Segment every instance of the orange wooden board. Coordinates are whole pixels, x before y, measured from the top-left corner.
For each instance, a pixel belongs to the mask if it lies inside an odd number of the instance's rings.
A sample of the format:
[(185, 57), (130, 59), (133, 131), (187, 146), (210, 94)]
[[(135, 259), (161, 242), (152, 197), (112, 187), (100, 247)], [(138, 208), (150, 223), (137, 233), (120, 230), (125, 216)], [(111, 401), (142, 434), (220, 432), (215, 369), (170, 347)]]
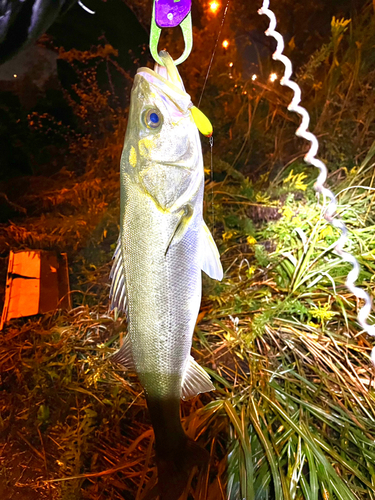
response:
[(66, 254), (57, 255), (53, 252), (37, 250), (10, 252), (7, 277), (5, 301), (0, 326), (0, 330), (4, 323), (11, 319), (41, 314), (61, 308), (70, 308), (70, 300), (67, 258)]

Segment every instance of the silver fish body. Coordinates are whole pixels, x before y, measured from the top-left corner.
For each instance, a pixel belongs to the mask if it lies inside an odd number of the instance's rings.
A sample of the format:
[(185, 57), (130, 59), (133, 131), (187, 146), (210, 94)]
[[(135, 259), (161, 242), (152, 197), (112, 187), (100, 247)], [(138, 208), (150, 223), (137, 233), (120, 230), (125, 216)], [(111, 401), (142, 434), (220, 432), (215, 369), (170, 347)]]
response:
[[(155, 432), (159, 479), (170, 462), (188, 446), (188, 441), (181, 427), (179, 415), (180, 397), (187, 398), (214, 388), (207, 374), (190, 356), (193, 333), (201, 301), (201, 269), (216, 279), (222, 279), (222, 270), (217, 249), (203, 219), (204, 169), (199, 134), (191, 112), (191, 100), (169, 55), (161, 52), (166, 68), (156, 65), (155, 71), (142, 67), (136, 75), (132, 91), (128, 125), (121, 162), (121, 207), (120, 236), (112, 273), (112, 305), (127, 311), (128, 335), (115, 360), (136, 371), (145, 392)], [(186, 461), (180, 464), (180, 469), (188, 466)]]
[[(121, 247), (123, 258), (126, 285), (130, 343), (133, 362), (141, 383), (148, 395), (163, 398), (178, 394), (180, 398), (183, 374), (190, 354), (192, 334), (199, 309), (201, 290), (201, 269), (199, 263), (199, 225), (201, 218), (200, 209), (194, 211), (190, 226), (177, 245), (173, 243), (173, 236), (186, 208), (178, 207), (175, 212), (167, 213), (149, 196), (144, 194), (142, 186), (133, 182), (125, 173), (122, 180), (126, 199), (122, 223)], [(202, 189), (199, 187), (192, 201), (200, 201), (202, 197)], [(130, 241), (135, 241), (136, 251), (129, 250)], [(142, 227), (144, 238), (139, 234)]]

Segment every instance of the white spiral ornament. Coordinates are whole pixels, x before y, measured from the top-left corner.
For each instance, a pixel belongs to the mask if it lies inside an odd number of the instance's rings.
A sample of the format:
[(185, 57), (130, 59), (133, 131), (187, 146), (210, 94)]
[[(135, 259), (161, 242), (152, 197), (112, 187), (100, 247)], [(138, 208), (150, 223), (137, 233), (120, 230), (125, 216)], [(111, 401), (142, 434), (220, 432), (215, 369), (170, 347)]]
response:
[[(337, 201), (335, 195), (331, 190), (324, 186), (327, 176), (327, 169), (325, 164), (320, 160), (316, 158), (319, 146), (318, 140), (314, 134), (308, 131), (310, 119), (308, 111), (299, 104), (301, 100), (301, 90), (298, 84), (290, 79), (292, 75), (292, 64), (289, 58), (283, 54), (284, 48), (284, 43), (283, 36), (275, 30), (277, 23), (275, 15), (269, 8), (269, 0), (264, 0), (262, 7), (258, 12), (261, 15), (266, 15), (270, 21), (269, 27), (265, 32), (266, 36), (271, 36), (276, 40), (277, 44), (276, 50), (273, 55), (273, 59), (282, 62), (285, 68), (283, 77), (280, 81), (281, 85), (289, 87), (294, 93), (293, 98), (287, 109), (301, 115), (301, 123), (299, 127), (296, 131), (296, 135), (305, 139), (310, 142), (311, 146), (304, 158), (305, 162), (318, 168), (320, 172), (314, 185), (316, 192), (322, 194), (324, 199), (329, 199), (330, 201), (324, 215), (326, 220), (341, 231), (341, 235), (336, 244), (335, 249), (338, 255), (345, 261), (352, 265), (352, 269), (348, 274), (346, 282), (346, 286), (354, 296), (358, 299), (364, 300), (364, 304), (358, 313), (358, 321), (362, 328), (366, 332), (371, 336), (375, 336), (375, 325), (370, 325), (367, 321), (372, 309), (372, 301), (370, 295), (363, 289), (356, 286), (356, 282), (358, 278), (360, 270), (359, 264), (355, 257), (350, 253), (343, 250), (344, 246), (348, 239), (348, 230), (343, 220), (339, 219), (336, 212), (337, 206)], [(371, 353), (371, 360), (375, 366), (375, 346)]]

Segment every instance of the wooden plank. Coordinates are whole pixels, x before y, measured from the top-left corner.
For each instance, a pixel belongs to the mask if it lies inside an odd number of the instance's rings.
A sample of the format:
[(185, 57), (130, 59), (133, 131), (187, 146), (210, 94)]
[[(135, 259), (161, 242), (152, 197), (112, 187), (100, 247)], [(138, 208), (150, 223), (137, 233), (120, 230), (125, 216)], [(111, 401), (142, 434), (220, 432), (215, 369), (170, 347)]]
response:
[(25, 317), (71, 307), (67, 255), (47, 251), (38, 250), (28, 251), (10, 252), (9, 259), (4, 306), (0, 323), (0, 331), (4, 323), (13, 318)]

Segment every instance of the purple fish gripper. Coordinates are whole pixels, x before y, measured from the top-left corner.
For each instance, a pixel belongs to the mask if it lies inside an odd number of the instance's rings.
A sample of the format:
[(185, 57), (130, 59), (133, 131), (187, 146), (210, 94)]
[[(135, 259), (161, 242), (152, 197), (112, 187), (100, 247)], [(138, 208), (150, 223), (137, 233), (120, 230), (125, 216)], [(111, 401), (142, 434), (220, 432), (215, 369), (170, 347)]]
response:
[(189, 13), (191, 9), (191, 4), (192, 0), (155, 0), (155, 22), (159, 28), (170, 28), (178, 26), (186, 17)]

